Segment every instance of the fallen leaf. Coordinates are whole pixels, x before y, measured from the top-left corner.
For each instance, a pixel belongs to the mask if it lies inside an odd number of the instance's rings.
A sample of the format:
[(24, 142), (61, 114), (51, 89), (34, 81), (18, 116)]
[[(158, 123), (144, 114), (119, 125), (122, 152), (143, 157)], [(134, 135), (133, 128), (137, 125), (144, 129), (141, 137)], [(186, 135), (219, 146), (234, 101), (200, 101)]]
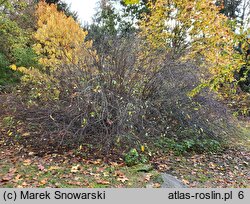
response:
[(79, 171), (80, 169), (80, 165), (79, 164), (75, 166), (72, 166), (71, 171), (71, 173), (75, 173)]
[(159, 183), (154, 183), (153, 186), (153, 188), (160, 188), (161, 186), (161, 184)]
[(31, 160), (29, 159), (27, 159), (23, 161), (23, 165), (25, 166), (29, 166), (31, 164)]
[(25, 132), (27, 133), (23, 133), (22, 136), (26, 137), (31, 135), (30, 134), (29, 132)]
[(152, 174), (146, 174), (145, 178), (143, 179), (148, 182), (149, 181), (150, 181)]
[(107, 172), (103, 172), (103, 176), (105, 177), (109, 177), (109, 173)]
[(103, 184), (106, 185), (111, 183), (109, 181), (101, 180), (97, 180), (97, 184)]
[(216, 166), (217, 165), (212, 162), (209, 163), (209, 168), (214, 169)]
[(16, 183), (24, 179), (20, 178), (23, 176), (19, 174), (17, 175), (16, 175), (13, 181), (14, 182)]
[(14, 174), (9, 173), (7, 174), (4, 176), (3, 176), (1, 181), (5, 182), (9, 181), (13, 178)]
[(8, 172), (5, 176), (2, 177), (1, 181), (4, 182), (10, 181), (13, 177), (15, 173), (17, 170), (16, 168), (10, 168)]
[(42, 165), (40, 164), (38, 165), (37, 166), (40, 171), (42, 171), (46, 168)]
[(115, 171), (114, 173), (114, 177), (115, 176), (121, 177), (124, 176), (124, 173), (120, 171)]
[(182, 182), (185, 184), (189, 184), (189, 181), (184, 179), (182, 179)]
[(159, 171), (166, 171), (170, 169), (170, 167), (166, 164), (159, 164), (157, 167)]
[(40, 181), (39, 184), (41, 185), (45, 185), (47, 183), (47, 179), (44, 179)]
[(68, 181), (67, 184), (73, 185), (82, 186), (84, 184), (82, 182), (78, 181)]
[(120, 182), (124, 183), (129, 180), (126, 176), (121, 176), (123, 177), (119, 177), (118, 176), (117, 181), (122, 181)]
[(9, 173), (13, 173), (14, 174), (17, 170), (17, 169), (13, 167), (14, 168), (10, 168), (9, 171)]
[(118, 166), (120, 165), (116, 162), (110, 162), (110, 165), (116, 167), (114, 166)]
[(20, 185), (23, 187), (25, 187), (29, 185), (25, 182), (24, 182)]
[(99, 178), (100, 176), (100, 174), (96, 173), (89, 173), (89, 175), (96, 177), (94, 178)]
[(98, 159), (94, 161), (90, 161), (90, 163), (95, 164), (99, 164), (103, 161), (100, 159)]
[(51, 167), (50, 166), (48, 170), (50, 171), (55, 170), (57, 170), (61, 168), (57, 166), (52, 166)]
[(106, 169), (104, 167), (101, 167), (97, 168), (96, 172), (102, 172)]

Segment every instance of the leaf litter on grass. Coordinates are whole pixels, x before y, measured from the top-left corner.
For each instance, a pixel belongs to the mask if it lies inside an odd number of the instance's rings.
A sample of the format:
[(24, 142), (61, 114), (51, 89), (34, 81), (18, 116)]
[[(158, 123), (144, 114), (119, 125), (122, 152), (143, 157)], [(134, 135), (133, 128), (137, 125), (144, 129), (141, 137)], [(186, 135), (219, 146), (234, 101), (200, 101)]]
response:
[[(16, 156), (15, 163), (11, 162), (8, 157), (0, 162), (0, 187), (19, 187), (17, 188), (26, 187), (65, 187), (145, 187), (147, 182), (151, 180), (142, 181), (145, 176), (145, 172), (138, 172), (133, 169), (135, 168), (130, 168), (121, 163), (119, 164), (115, 162), (106, 163), (99, 159), (97, 160), (88, 160), (79, 158), (75, 158), (72, 164), (72, 160), (65, 155), (46, 155), (43, 157), (31, 156), (27, 154), (26, 156)], [(5, 166), (5, 168), (1, 168), (1, 167)]]

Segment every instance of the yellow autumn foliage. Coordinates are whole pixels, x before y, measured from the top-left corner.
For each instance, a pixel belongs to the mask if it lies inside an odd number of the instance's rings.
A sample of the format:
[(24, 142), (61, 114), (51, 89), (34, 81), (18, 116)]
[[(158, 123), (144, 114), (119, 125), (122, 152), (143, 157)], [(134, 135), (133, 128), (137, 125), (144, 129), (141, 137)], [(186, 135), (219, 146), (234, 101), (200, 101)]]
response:
[(91, 41), (85, 42), (84, 41), (88, 31), (84, 31), (76, 21), (72, 17), (68, 17), (62, 12), (58, 12), (56, 4), (49, 4), (41, 0), (37, 7), (36, 13), (37, 19), (37, 24), (38, 28), (34, 36), (37, 42), (33, 47), (35, 51), (40, 57), (39, 63), (46, 67), (50, 67), (50, 69), (56, 69), (56, 66), (61, 64), (78, 63), (79, 58), (79, 53), (83, 51), (82, 47), (84, 46), (87, 49), (91, 47), (92, 43)]
[(47, 101), (52, 99), (56, 101), (59, 97), (60, 92), (59, 91), (56, 86), (57, 83), (58, 85), (58, 80), (51, 76), (39, 71), (39, 69), (31, 67), (28, 68), (24, 67), (18, 67), (14, 64), (9, 66), (11, 70), (20, 72), (24, 75), (21, 78), (22, 86), (27, 87), (31, 87), (28, 94), (29, 94), (29, 99), (32, 99), (28, 102), (32, 102), (33, 99), (42, 99), (43, 101)]
[(183, 57), (185, 59), (198, 59), (203, 62), (202, 64), (209, 68), (210, 76), (212, 77), (203, 79), (204, 84), (211, 87), (216, 88), (220, 83), (227, 82), (231, 83), (234, 79), (233, 74), (235, 70), (239, 69), (243, 61), (242, 57), (235, 58), (233, 48), (235, 44), (235, 34), (229, 26), (227, 17), (219, 13), (219, 8), (215, 5), (213, 0), (157, 0), (153, 4), (151, 0), (149, 4), (150, 13), (140, 22), (141, 36), (145, 38), (147, 42), (148, 49), (152, 51), (162, 49), (178, 52), (179, 51), (188, 50)]
[(36, 8), (37, 24), (37, 31), (33, 34), (36, 41), (33, 48), (39, 58), (39, 67), (18, 67), (15, 65), (11, 65), (10, 69), (21, 72), (23, 75), (21, 79), (24, 90), (29, 90), (28, 94), (31, 101), (34, 99), (38, 99), (42, 101), (55, 100), (59, 98), (60, 92), (60, 83), (64, 78), (61, 77), (67, 68), (68, 73), (76, 73), (76, 69), (78, 72), (88, 72), (95, 73), (97, 70), (92, 66), (88, 66), (89, 64), (93, 64), (93, 60), (97, 60), (97, 56), (95, 51), (91, 50), (92, 46), (92, 41), (85, 41), (87, 31), (84, 31), (76, 21), (71, 17), (67, 17), (64, 13), (57, 10), (57, 6), (54, 4), (48, 4), (44, 1), (40, 1)]

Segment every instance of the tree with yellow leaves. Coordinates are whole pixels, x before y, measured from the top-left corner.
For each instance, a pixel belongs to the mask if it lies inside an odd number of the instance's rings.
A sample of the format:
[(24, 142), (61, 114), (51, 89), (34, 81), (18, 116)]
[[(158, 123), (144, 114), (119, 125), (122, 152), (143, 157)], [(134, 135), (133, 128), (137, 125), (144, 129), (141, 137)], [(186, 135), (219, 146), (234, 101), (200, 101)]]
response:
[(88, 42), (83, 42), (87, 34), (87, 31), (84, 31), (76, 21), (71, 17), (67, 17), (63, 12), (59, 12), (55, 4), (48, 4), (44, 1), (41, 1), (38, 5), (36, 10), (37, 20), (37, 26), (38, 28), (34, 36), (37, 41), (33, 48), (40, 57), (39, 62), (46, 67), (50, 67), (50, 69), (55, 69), (58, 64), (65, 63), (77, 63), (78, 59), (78, 53), (82, 50), (82, 46), (88, 49), (92, 46), (90, 41)]
[(209, 69), (211, 76), (209, 79), (204, 79), (203, 87), (208, 86), (215, 88), (220, 84), (226, 82), (232, 82), (234, 79), (233, 75), (235, 70), (239, 69), (242, 59), (234, 57), (234, 52), (233, 47), (235, 43), (234, 36), (235, 35), (229, 26), (227, 17), (219, 13), (220, 9), (216, 6), (212, 0), (167, 0), (158, 0), (153, 3), (149, 3), (149, 7), (151, 11), (149, 15), (146, 15), (144, 19), (140, 22), (141, 34), (147, 40), (149, 48), (152, 50), (167, 49), (165, 50), (174, 51), (174, 55), (180, 52), (185, 53), (185, 58), (192, 59), (198, 59), (204, 63)]
[[(93, 73), (94, 68), (88, 66), (92, 59), (95, 58), (95, 52), (91, 51), (92, 43), (91, 41), (84, 41), (87, 34), (72, 17), (68, 17), (62, 12), (58, 11), (55, 4), (48, 4), (44, 1), (40, 1), (37, 7), (36, 13), (37, 19), (37, 31), (33, 34), (36, 41), (33, 47), (39, 58), (39, 64), (42, 67), (17, 67), (15, 64), (10, 66), (11, 69), (23, 73), (22, 84), (27, 88), (24, 90), (30, 90), (29, 95), (33, 99), (39, 99), (43, 101), (58, 99), (61, 92), (60, 88), (62, 83), (66, 84), (65, 80), (69, 83), (66, 91), (73, 87), (76, 87), (74, 80), (78, 80), (79, 73), (92, 71)], [(67, 72), (68, 76), (65, 76)]]
[[(232, 28), (232, 22), (224, 14), (220, 13), (221, 8), (218, 7), (213, 0), (155, 0), (151, 0), (148, 5), (150, 12), (144, 16), (144, 19), (140, 21), (140, 34), (146, 41), (147, 49), (144, 54), (155, 52), (161, 53), (164, 61), (164, 53), (172, 53), (173, 57), (177, 58), (181, 55), (181, 59), (188, 60), (192, 59), (200, 64), (201, 80), (201, 84), (190, 92), (190, 96), (193, 96), (200, 92), (204, 87), (208, 87), (218, 92), (227, 102), (231, 106), (234, 104), (249, 104), (247, 105), (239, 105), (236, 110), (246, 115), (250, 113), (250, 109), (249, 105), (250, 97), (249, 93), (243, 93), (239, 91), (239, 84), (242, 79), (238, 79), (234, 76), (242, 67), (247, 66), (245, 56), (236, 51), (239, 41), (239, 37)], [(162, 52), (163, 49), (167, 52)]]

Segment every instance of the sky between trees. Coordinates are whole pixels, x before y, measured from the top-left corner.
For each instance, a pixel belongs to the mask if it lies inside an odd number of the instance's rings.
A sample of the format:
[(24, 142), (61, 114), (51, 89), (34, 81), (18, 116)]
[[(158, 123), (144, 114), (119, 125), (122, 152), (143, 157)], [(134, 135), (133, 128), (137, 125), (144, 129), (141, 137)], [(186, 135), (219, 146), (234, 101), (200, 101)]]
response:
[(83, 24), (86, 23), (91, 23), (93, 15), (95, 14), (95, 10), (97, 7), (97, 2), (98, 4), (99, 0), (65, 0), (63, 1), (70, 5), (71, 5), (71, 10), (73, 11), (77, 11), (78, 13), (79, 19)]

